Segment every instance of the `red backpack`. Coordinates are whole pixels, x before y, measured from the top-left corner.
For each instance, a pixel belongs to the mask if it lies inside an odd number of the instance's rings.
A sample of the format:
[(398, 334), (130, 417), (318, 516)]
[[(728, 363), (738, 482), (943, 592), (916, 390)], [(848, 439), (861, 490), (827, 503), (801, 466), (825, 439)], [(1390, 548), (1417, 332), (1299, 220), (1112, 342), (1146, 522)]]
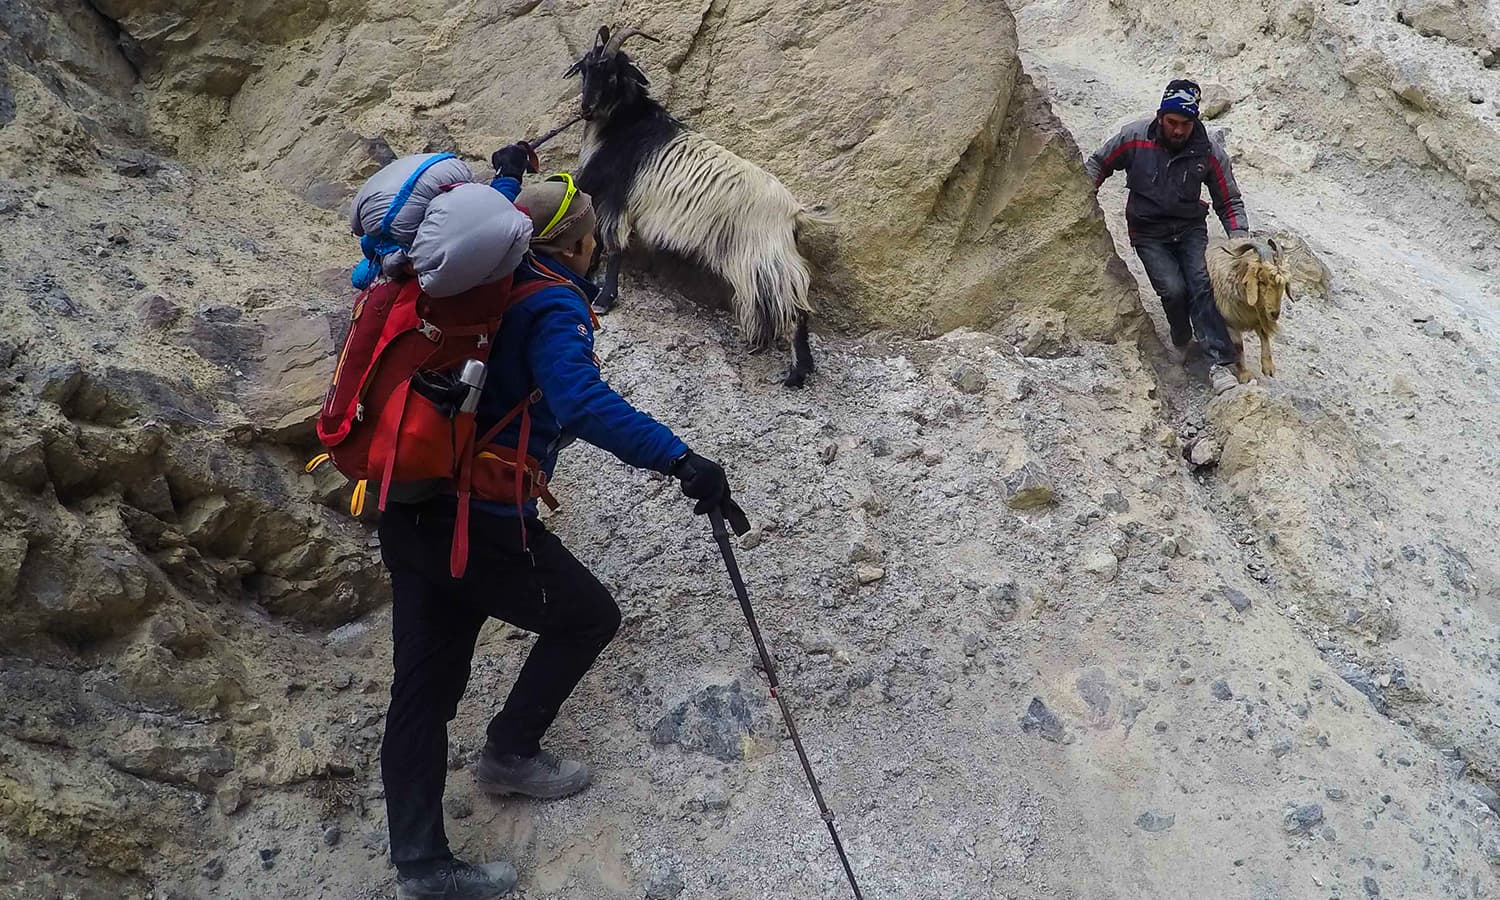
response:
[(538, 291), (558, 284), (573, 289), (568, 280), (542, 269), (544, 276), (514, 288), (511, 277), (438, 300), (426, 296), (416, 279), (378, 281), (357, 295), (349, 328), (315, 427), (326, 452), (307, 463), (309, 472), (328, 460), (356, 483), (350, 509), (355, 516), (362, 512), (370, 481), (380, 484), (378, 506), (383, 512), (393, 483), (450, 480), (459, 499), (449, 568), (454, 578), (462, 577), (467, 563), (470, 496), (518, 505), (537, 498), (557, 509), (538, 461), (490, 442), (519, 416), (521, 448), (528, 446), (531, 405), (541, 398), (536, 390), (476, 440), (475, 413), (443, 408), (414, 386), (414, 380), (457, 373), (470, 360), (487, 363), (495, 335), (508, 308)]

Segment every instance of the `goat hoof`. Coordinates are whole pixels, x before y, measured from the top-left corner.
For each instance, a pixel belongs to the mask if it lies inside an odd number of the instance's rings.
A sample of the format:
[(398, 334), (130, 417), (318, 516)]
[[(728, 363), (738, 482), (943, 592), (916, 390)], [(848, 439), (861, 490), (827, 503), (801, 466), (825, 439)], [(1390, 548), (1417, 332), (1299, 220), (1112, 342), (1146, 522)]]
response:
[(607, 315), (614, 307), (618, 301), (617, 297), (608, 297), (600, 296), (593, 301), (592, 306), (593, 311), (598, 315)]
[(790, 389), (801, 389), (805, 384), (809, 372), (793, 370), (783, 379), (783, 386)]

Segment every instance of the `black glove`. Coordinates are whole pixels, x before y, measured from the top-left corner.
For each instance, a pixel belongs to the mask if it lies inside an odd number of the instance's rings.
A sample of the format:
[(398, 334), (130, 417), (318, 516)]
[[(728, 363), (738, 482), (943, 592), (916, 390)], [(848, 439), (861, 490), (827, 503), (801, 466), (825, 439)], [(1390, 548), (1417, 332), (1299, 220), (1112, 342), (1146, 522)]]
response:
[(490, 159), (498, 177), (510, 177), (520, 181), (524, 173), (538, 173), (540, 166), (536, 152), (526, 142), (517, 142), (495, 151)]
[(748, 533), (751, 529), (750, 523), (742, 508), (731, 498), (726, 496), (721, 505), (721, 511), (735, 535), (742, 536)]
[(695, 514), (706, 514), (713, 510), (719, 509), (727, 502), (732, 503), (726, 476), (721, 466), (690, 451), (673, 463), (669, 473), (680, 479), (683, 494), (697, 501), (694, 510)]

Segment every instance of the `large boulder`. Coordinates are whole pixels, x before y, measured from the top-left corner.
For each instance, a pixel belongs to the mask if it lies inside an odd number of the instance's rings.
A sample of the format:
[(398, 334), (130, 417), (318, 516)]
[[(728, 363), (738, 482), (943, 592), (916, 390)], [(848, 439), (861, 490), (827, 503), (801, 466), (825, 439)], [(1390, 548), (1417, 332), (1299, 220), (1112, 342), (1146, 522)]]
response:
[(261, 348), (262, 362), (253, 378), (248, 381), (243, 392), (245, 406), (257, 423), (272, 439), (296, 446), (311, 446), (314, 440), (313, 424), (324, 398), (337, 349), (334, 344), (329, 316), (282, 308), (265, 311), (265, 333)]
[[(825, 208), (838, 224), (807, 236), (820, 277), (813, 294), (827, 321), (926, 332), (1048, 319), (1072, 338), (1105, 339), (1131, 333), (1140, 316), (1132, 282), (1119, 264), (1074, 144), (1021, 66), (1012, 14), (1003, 2), (977, 6), (959, 0), (804, 4), (783, 0), (753, 0), (728, 10), (696, 1), (654, 3), (635, 23), (662, 40), (633, 46), (660, 97), (684, 120), (779, 177), (809, 205)], [(216, 0), (217, 15), (190, 14), (186, 0), (99, 0), (144, 51), (157, 128), (183, 152), (245, 147), (247, 161), (321, 206), (336, 205), (391, 152), (451, 150), (482, 161), (498, 142), (534, 134), (564, 119), (576, 109), (577, 83), (559, 77), (616, 9), (598, 0), (536, 11), (535, 4), (403, 4), (399, 14), (359, 5)], [(548, 167), (568, 166), (577, 147), (577, 131), (547, 147)], [(245, 140), (225, 141), (225, 116)]]
[(664, 39), (660, 47), (638, 47), (649, 73), (675, 68), (668, 104), (704, 131), (780, 176), (807, 203), (826, 205), (838, 221), (836, 250), (818, 259), (827, 274), (823, 305), (876, 324), (941, 331), (968, 324), (989, 326), (1050, 307), (1064, 311), (1069, 334), (1097, 339), (1117, 334), (1135, 312), (1134, 295), (1113, 251), (1074, 144), (1020, 65), (1013, 19), (1003, 3), (847, 3), (810, 10), (805, 5), (768, 0), (696, 21), (663, 4), (642, 25)]
[(1402, 0), (1397, 11), (1397, 19), (1426, 37), (1440, 37), (1461, 45), (1476, 46), (1485, 36), (1494, 34), (1495, 14), (1486, 10), (1486, 6), (1493, 10), (1493, 5), (1455, 0)]
[(1271, 234), (1283, 250), (1291, 275), (1290, 290), (1294, 300), (1309, 296), (1327, 300), (1332, 294), (1333, 272), (1319, 255), (1300, 234), (1288, 229), (1280, 229)]

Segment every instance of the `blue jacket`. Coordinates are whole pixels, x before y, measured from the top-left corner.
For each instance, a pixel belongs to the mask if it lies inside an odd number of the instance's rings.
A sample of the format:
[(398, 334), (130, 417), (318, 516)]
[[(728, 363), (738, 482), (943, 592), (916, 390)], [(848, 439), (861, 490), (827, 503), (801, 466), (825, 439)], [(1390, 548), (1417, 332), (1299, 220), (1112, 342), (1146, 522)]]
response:
[[(531, 431), (525, 453), (537, 459), (550, 479), (554, 471), (559, 451), (577, 437), (611, 453), (629, 465), (665, 473), (689, 448), (670, 429), (633, 407), (604, 381), (594, 351), (594, 329), (589, 304), (599, 288), (550, 257), (528, 255), (513, 277), (518, 287), (540, 276), (537, 265), (568, 278), (576, 291), (559, 285), (540, 290), (508, 310), (497, 333), (476, 418), (480, 436), (538, 388), (542, 398), (531, 407)], [(514, 449), (519, 441), (519, 418), (503, 430), (495, 442)], [(515, 506), (475, 500), (475, 508), (504, 515), (516, 516)], [(503, 177), (492, 184), (512, 201), (519, 194), (519, 183)], [(528, 515), (535, 514), (535, 502), (526, 505)]]

